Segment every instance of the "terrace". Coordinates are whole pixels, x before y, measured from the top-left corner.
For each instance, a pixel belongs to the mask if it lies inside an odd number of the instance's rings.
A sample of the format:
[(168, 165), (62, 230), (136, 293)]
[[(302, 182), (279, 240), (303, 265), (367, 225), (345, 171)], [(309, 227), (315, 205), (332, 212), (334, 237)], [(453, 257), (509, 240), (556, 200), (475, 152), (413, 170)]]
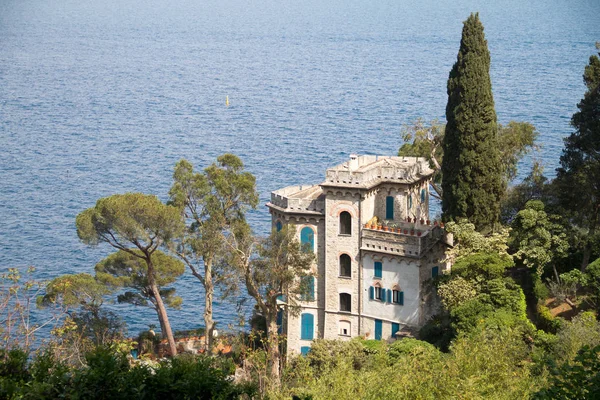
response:
[(432, 225), (407, 222), (402, 222), (393, 228), (389, 227), (365, 225), (362, 230), (362, 241), (361, 250), (369, 251), (373, 251), (395, 255), (418, 258), (445, 237), (445, 229), (436, 223)]

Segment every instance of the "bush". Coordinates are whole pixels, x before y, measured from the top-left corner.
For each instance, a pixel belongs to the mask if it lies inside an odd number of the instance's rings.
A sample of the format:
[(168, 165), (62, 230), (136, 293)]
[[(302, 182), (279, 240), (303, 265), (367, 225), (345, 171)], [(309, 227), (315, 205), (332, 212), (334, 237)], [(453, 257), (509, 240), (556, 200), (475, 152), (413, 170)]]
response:
[(541, 400), (549, 399), (547, 400), (596, 399), (600, 398), (600, 346), (593, 347), (583, 346), (578, 352), (573, 362), (564, 363), (561, 367), (552, 370), (552, 374), (549, 387), (541, 390), (532, 397), (535, 399)]
[(407, 356), (416, 356), (426, 354), (438, 353), (440, 351), (434, 346), (427, 342), (411, 338), (404, 338), (396, 341), (391, 344), (388, 349), (388, 355), (392, 363), (397, 362)]
[(533, 287), (533, 293), (537, 302), (542, 302), (546, 300), (550, 296), (550, 292), (548, 288), (542, 281), (540, 277), (537, 273), (532, 273)]
[(537, 316), (538, 328), (542, 329), (547, 332), (555, 334), (562, 326), (562, 319), (555, 317), (551, 314), (550, 309), (542, 304), (538, 304), (537, 309)]
[(418, 336), (423, 341), (425, 341), (433, 345), (442, 351), (447, 353), (451, 340), (455, 337), (456, 331), (451, 327), (449, 316), (446, 314), (441, 314), (436, 316), (427, 322), (420, 330)]
[(554, 356), (556, 361), (560, 363), (570, 361), (574, 358), (580, 348), (586, 345), (592, 347), (600, 345), (600, 323), (596, 320), (595, 315), (591, 312), (583, 312), (574, 318), (569, 322), (565, 321), (561, 327), (557, 334), (558, 341), (554, 349)]
[(511, 257), (506, 254), (501, 255), (497, 253), (477, 253), (462, 258), (452, 266), (452, 274), (458, 276), (468, 279), (484, 278), (485, 280), (500, 278), (504, 276), (506, 269), (514, 266), (514, 262)]
[(0, 365), (0, 398), (5, 399), (19, 398), (30, 399), (53, 399), (57, 398), (78, 399), (237, 399), (242, 395), (255, 396), (257, 392), (254, 385), (234, 385), (229, 378), (236, 368), (230, 360), (183, 355), (161, 363), (154, 368), (144, 365), (132, 367), (124, 354), (107, 347), (100, 347), (86, 355), (87, 366), (82, 368), (69, 368), (54, 359), (51, 351), (42, 353), (28, 366), (25, 353), (14, 350), (5, 354)]

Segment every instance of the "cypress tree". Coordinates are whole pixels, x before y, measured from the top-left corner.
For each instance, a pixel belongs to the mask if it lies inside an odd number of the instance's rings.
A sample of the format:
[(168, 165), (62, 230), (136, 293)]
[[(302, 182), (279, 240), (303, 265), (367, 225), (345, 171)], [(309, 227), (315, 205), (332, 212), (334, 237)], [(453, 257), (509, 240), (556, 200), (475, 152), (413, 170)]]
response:
[(442, 167), (442, 208), (444, 220), (448, 221), (466, 218), (481, 231), (490, 229), (499, 220), (500, 200), (505, 190), (502, 174), (497, 136), (498, 129), (489, 73), (490, 63), (490, 56), (478, 13), (470, 15), (464, 23), (461, 42), (457, 60), (450, 73), (447, 86), (448, 100), (446, 111), (447, 122), (443, 144), (444, 156)]
[[(572, 116), (571, 125), (576, 129), (570, 136), (564, 139), (565, 147), (560, 159), (561, 167), (557, 169), (557, 176), (555, 182), (556, 193), (560, 203), (574, 223), (586, 232), (583, 242), (583, 258), (581, 268), (585, 269), (590, 259), (593, 242), (598, 240), (596, 237), (600, 220), (600, 58), (600, 54), (591, 56), (589, 62), (585, 69), (583, 78), (587, 89), (582, 100), (578, 104), (579, 111)], [(596, 46), (600, 50), (600, 43)]]

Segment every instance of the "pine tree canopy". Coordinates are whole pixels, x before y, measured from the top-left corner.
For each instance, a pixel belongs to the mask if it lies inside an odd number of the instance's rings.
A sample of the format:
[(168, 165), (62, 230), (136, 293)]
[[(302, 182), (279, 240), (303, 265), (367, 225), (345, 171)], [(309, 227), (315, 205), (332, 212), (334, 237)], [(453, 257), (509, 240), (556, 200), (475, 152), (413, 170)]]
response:
[[(561, 167), (557, 169), (556, 190), (561, 205), (569, 214), (573, 221), (583, 228), (588, 230), (589, 238), (593, 237), (596, 232), (600, 217), (600, 56), (592, 55), (585, 69), (583, 79), (587, 89), (582, 100), (578, 104), (578, 111), (572, 117), (571, 124), (576, 130), (564, 140), (565, 144), (560, 161)], [(589, 257), (589, 242), (585, 250), (582, 268), (586, 267)]]
[(500, 159), (500, 153), (497, 138), (498, 129), (489, 73), (490, 65), (490, 56), (481, 23), (478, 14), (471, 14), (464, 24), (458, 57), (450, 73), (447, 86), (448, 100), (446, 111), (447, 124), (443, 143), (444, 157), (442, 168), (443, 182), (442, 210), (446, 221), (466, 218), (476, 226), (478, 230), (488, 230), (498, 221), (501, 197), (505, 190)]

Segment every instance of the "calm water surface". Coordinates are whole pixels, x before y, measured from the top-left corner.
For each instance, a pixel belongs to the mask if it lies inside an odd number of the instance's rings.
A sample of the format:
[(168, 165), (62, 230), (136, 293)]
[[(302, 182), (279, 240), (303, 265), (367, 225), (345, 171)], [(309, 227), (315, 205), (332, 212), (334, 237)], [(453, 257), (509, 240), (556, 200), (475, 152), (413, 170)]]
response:
[[(571, 132), (569, 121), (584, 90), (581, 73), (600, 36), (600, 0), (512, 0), (492, 2), (438, 0), (324, 1), (175, 1), (0, 0), (0, 270), (13, 266), (36, 265), (38, 278), (47, 279), (62, 273), (91, 272), (95, 263), (111, 251), (105, 245), (93, 250), (78, 242), (74, 226), (74, 217), (101, 197), (129, 191), (152, 193), (166, 200), (174, 164), (183, 156), (202, 168), (226, 151), (239, 155), (257, 178), (263, 204), (271, 191), (287, 185), (322, 182), (326, 167), (345, 161), (350, 153), (395, 154), (400, 144), (400, 128), (418, 118), (444, 120), (447, 76), (458, 52), (462, 23), (472, 11), (480, 11), (492, 57), (491, 71), (497, 114), (502, 124), (512, 120), (530, 121), (539, 129), (541, 150), (533, 156), (543, 161), (550, 176), (557, 165), (563, 138)], [(202, 322), (201, 289), (192, 278), (184, 278), (178, 287), (185, 300), (182, 311), (170, 311), (175, 329), (192, 328)], [(149, 310), (118, 305), (134, 333), (157, 319)], [(237, 322), (234, 303), (222, 300), (215, 307), (220, 328)], [(263, 206), (250, 216), (257, 233), (267, 233), (269, 214)], [(532, 158), (525, 159), (520, 176), (526, 174)]]

